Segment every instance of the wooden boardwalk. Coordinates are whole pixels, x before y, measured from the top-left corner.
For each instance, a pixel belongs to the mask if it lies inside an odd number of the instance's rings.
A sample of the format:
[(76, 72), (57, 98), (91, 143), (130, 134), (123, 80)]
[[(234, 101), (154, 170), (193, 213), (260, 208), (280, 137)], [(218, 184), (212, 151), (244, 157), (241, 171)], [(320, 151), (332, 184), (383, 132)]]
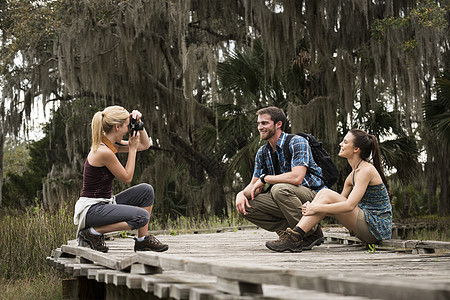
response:
[(278, 253), (268, 250), (264, 245), (265, 241), (277, 238), (276, 234), (259, 229), (251, 229), (210, 233), (156, 236), (163, 242), (169, 244), (169, 250), (163, 253), (147, 252), (134, 253), (132, 249), (135, 242), (130, 238), (115, 238), (106, 242), (111, 250), (105, 254), (86, 248), (78, 247), (75, 240), (54, 250), (47, 261), (52, 265), (79, 279), (74, 283), (75, 291), (66, 286), (67, 298), (80, 296), (80, 278), (86, 278), (93, 282), (102, 283), (105, 291), (99, 299), (156, 299), (160, 298), (189, 299), (406, 299), (450, 299), (450, 243), (391, 240), (383, 242), (373, 254), (359, 244), (357, 239), (336, 228), (324, 229), (328, 240), (319, 247), (300, 253)]

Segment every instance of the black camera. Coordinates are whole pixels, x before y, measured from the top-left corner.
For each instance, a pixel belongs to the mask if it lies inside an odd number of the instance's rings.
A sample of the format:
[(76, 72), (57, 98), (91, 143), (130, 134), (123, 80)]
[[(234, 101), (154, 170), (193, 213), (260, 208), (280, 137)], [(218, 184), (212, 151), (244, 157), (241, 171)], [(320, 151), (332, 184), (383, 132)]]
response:
[(144, 123), (140, 121), (137, 121), (137, 119), (130, 117), (130, 121), (129, 125), (130, 131), (130, 135), (133, 136), (135, 131), (140, 131), (144, 129)]

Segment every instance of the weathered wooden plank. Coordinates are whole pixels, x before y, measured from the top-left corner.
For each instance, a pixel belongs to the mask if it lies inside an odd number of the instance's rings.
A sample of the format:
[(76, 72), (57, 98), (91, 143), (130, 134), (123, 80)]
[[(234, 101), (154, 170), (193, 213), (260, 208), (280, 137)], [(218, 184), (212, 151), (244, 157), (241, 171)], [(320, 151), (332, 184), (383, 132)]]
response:
[(142, 281), (145, 276), (141, 275), (136, 275), (130, 274), (126, 276), (126, 286), (130, 289), (140, 289), (142, 285)]
[(216, 287), (213, 285), (207, 285), (200, 283), (175, 283), (170, 285), (169, 293), (169, 297), (174, 299), (179, 300), (189, 299), (191, 289), (196, 288), (209, 289), (213, 289)]
[(163, 272), (162, 268), (158, 267), (151, 266), (139, 263), (135, 263), (131, 265), (130, 272), (132, 274), (148, 274), (146, 275), (153, 274), (159, 274)]
[(260, 284), (275, 284), (286, 285), (286, 282), (289, 282), (291, 274), (291, 270), (281, 270), (276, 268), (270, 267), (257, 266), (246, 264), (239, 264), (239, 265), (231, 263), (227, 265), (211, 265), (211, 275), (216, 276), (219, 278), (234, 280), (242, 282)]
[(162, 269), (162, 265), (160, 261), (160, 256), (152, 252), (143, 252), (136, 255), (133, 260), (134, 263), (138, 263), (149, 266)]
[(416, 246), (417, 248), (434, 249), (441, 249), (450, 250), (450, 242), (439, 241), (421, 240), (423, 241), (419, 241)]
[(107, 277), (106, 273), (108, 273), (112, 270), (107, 269), (103, 269), (101, 270), (97, 270), (97, 272), (95, 274), (95, 280), (99, 282), (107, 283), (106, 277)]
[(58, 259), (51, 257), (46, 257), (46, 260), (47, 264), (55, 268), (56, 268), (56, 260)]
[(403, 280), (384, 279), (364, 278), (351, 278), (340, 276), (329, 276), (326, 278), (327, 282), (327, 292), (356, 296), (363, 296), (371, 298), (384, 299), (413, 300), (420, 300), (424, 299), (437, 300), (441, 300), (450, 299), (450, 288), (446, 285), (440, 285), (425, 283), (415, 282), (412, 284)]
[(163, 277), (149, 276), (145, 276), (141, 282), (141, 289), (146, 292), (153, 293), (154, 291), (154, 285), (157, 283), (167, 283), (168, 279)]
[[(213, 300), (250, 300), (255, 298), (252, 296), (239, 296), (227, 294), (221, 293), (217, 294), (212, 295)], [(258, 299), (257, 297), (256, 299)], [(264, 299), (263, 297), (262, 299)]]
[(100, 270), (105, 269), (105, 267), (93, 264), (80, 264), (78, 265), (80, 268), (80, 272), (79, 277), (87, 277), (89, 272), (89, 270), (93, 270), (95, 269)]
[[(418, 248), (429, 249), (441, 249), (450, 250), (450, 242), (439, 241), (417, 240), (408, 240), (392, 239), (387, 240), (383, 240), (376, 246), (387, 247), (391, 247), (399, 249), (414, 249)], [(351, 236), (347, 233), (335, 232), (324, 232), (324, 236), (328, 238), (332, 238), (337, 239), (344, 241), (353, 241), (358, 243), (362, 243), (357, 237)], [(432, 253), (431, 251), (427, 253)]]
[(132, 275), (118, 271), (118, 272), (112, 275), (113, 279), (113, 284), (117, 286), (119, 286), (126, 285), (127, 281), (127, 277), (130, 276), (134, 276), (136, 275)]
[(263, 284), (247, 282), (236, 280), (234, 280), (218, 277), (216, 286), (219, 291), (228, 293), (233, 295), (242, 296), (250, 295), (254, 296), (263, 294), (262, 285)]
[[(106, 253), (104, 253), (85, 247), (72, 246), (64, 245), (60, 247), (63, 252), (78, 256), (88, 260), (112, 269), (120, 270), (130, 266), (134, 260), (132, 258), (128, 258), (125, 262), (123, 261), (119, 261)], [(134, 256), (134, 253), (129, 256)]]
[(90, 280), (94, 279), (94, 281), (97, 277), (97, 272), (100, 270), (96, 269), (89, 269), (87, 270), (87, 274), (86, 278)]
[(213, 299), (215, 295), (217, 295), (222, 294), (214, 288), (209, 289), (205, 288), (193, 287), (189, 290), (189, 299), (192, 300), (211, 300)]
[(154, 284), (154, 292), (153, 290), (154, 295), (162, 299), (166, 299), (169, 298), (170, 290), (170, 283), (160, 283), (158, 282)]
[(331, 293), (325, 293), (319, 292), (312, 290), (302, 290), (289, 287), (273, 285), (264, 285), (263, 288), (265, 298), (273, 299), (294, 300), (302, 299), (315, 300), (369, 300), (370, 298), (358, 296), (353, 296), (343, 295)]

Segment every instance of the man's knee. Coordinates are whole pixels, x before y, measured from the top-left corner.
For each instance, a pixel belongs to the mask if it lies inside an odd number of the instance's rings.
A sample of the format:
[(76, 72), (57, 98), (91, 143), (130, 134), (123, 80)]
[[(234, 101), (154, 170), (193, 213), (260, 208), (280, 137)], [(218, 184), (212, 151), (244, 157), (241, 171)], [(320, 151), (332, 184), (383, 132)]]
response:
[(284, 183), (277, 183), (279, 184), (274, 184), (271, 189), (272, 196), (277, 197), (275, 196), (282, 195), (288, 195), (293, 193), (292, 191), (293, 185)]
[(283, 183), (279, 183), (281, 184), (276, 184), (272, 187), (271, 191), (273, 199), (277, 202), (284, 201), (291, 201), (292, 197), (298, 198), (301, 203), (305, 203), (307, 201), (312, 201), (314, 197), (315, 193), (310, 189), (304, 186), (296, 186), (291, 184)]
[(287, 201), (294, 197), (298, 198), (299, 200), (303, 202), (298, 195), (299, 194), (294, 191), (294, 189), (302, 188), (291, 184), (281, 183), (280, 184), (276, 184), (272, 187), (271, 192), (273, 199), (277, 202), (283, 201)]

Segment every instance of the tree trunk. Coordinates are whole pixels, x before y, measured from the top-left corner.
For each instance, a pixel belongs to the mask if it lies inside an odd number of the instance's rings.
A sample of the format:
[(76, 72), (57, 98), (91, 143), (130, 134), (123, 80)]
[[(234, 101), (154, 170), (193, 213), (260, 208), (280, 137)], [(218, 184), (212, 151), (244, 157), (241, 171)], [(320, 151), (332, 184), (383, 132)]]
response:
[(409, 191), (405, 190), (404, 192), (403, 199), (403, 203), (401, 216), (405, 219), (409, 217), (410, 201), (411, 203), (410, 195)]
[(2, 193), (4, 180), (3, 171), (3, 165), (4, 143), (4, 139), (3, 122), (1, 122), (0, 125), (0, 175), (1, 173), (0, 180), (0, 206), (2, 206), (2, 198), (3, 194)]
[(450, 161), (447, 154), (446, 156), (445, 153), (442, 157), (442, 163), (441, 165), (443, 166), (440, 173), (441, 173), (441, 188), (439, 200), (439, 216), (446, 216), (448, 212), (449, 203), (450, 195), (449, 184), (450, 178), (449, 173), (450, 165)]
[(428, 157), (429, 162), (428, 160), (425, 164), (425, 176), (427, 187), (427, 206), (428, 204), (427, 212), (428, 214), (432, 214), (436, 213), (436, 207), (435, 203), (433, 203), (434, 198), (435, 198), (437, 186), (437, 180), (438, 176), (436, 170), (437, 167), (435, 162), (434, 162)]
[(2, 206), (2, 197), (2, 193), (4, 180), (3, 171), (4, 167), (3, 163), (4, 149), (4, 111), (5, 111), (4, 106), (4, 101), (5, 99), (3, 97), (0, 107), (0, 113), (1, 117), (0, 122), (0, 176), (0, 206)]

